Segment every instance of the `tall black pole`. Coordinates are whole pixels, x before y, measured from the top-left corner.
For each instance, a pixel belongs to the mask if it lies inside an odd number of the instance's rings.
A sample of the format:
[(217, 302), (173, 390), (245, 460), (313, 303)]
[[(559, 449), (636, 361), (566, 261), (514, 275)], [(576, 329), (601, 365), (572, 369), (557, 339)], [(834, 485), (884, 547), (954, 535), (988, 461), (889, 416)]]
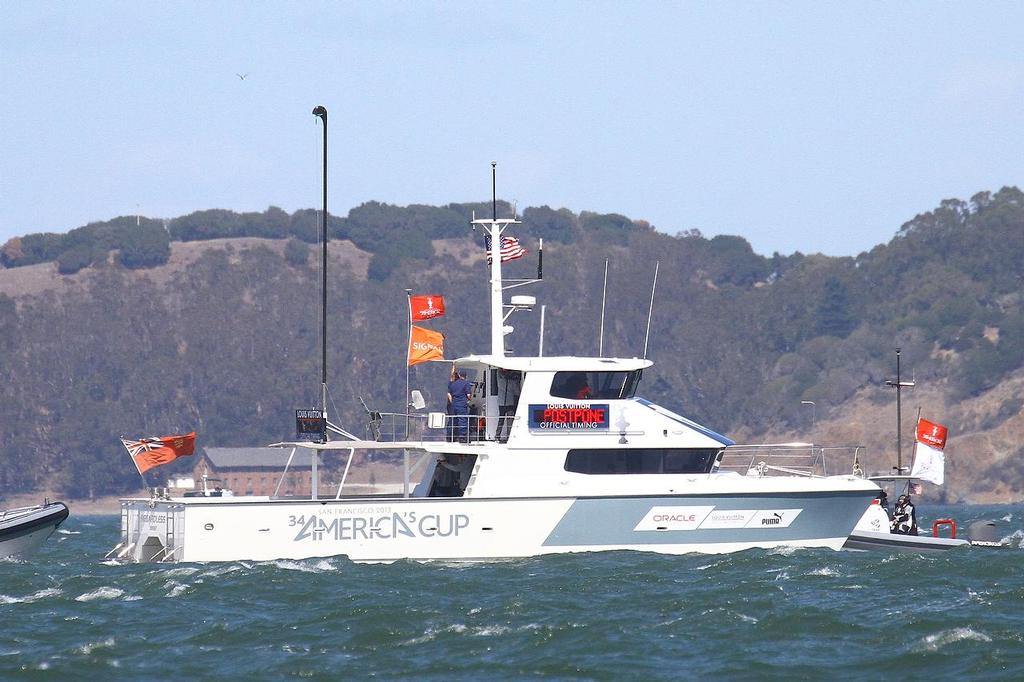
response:
[(897, 370), (896, 384), (897, 396), (897, 475), (902, 475), (901, 452), (901, 446), (902, 442), (901, 431), (901, 388), (902, 390), (900, 363), (901, 353), (900, 348), (896, 348)]
[(323, 123), (323, 194), (322, 227), (322, 339), (322, 414), (325, 420), (327, 416), (327, 268), (328, 246), (328, 167), (327, 163), (328, 143), (327, 109), (321, 105), (313, 109), (312, 114), (320, 118)]

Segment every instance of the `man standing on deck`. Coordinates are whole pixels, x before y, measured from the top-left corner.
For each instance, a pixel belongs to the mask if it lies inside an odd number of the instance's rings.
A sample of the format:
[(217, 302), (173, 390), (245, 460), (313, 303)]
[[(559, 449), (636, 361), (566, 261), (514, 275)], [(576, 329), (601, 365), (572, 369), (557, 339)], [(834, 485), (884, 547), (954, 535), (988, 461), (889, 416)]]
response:
[(466, 374), (464, 368), (453, 369), (453, 378), (448, 385), (448, 403), (454, 424), (454, 435), (457, 440), (468, 441), (468, 424), (470, 384), (465, 378)]

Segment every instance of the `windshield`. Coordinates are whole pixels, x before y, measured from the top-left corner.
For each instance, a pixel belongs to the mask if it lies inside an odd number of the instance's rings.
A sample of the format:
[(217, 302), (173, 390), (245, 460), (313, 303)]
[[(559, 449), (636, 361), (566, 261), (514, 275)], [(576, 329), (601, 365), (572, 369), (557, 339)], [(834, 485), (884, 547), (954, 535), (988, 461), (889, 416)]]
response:
[(627, 399), (633, 397), (640, 379), (641, 370), (634, 371), (618, 371), (606, 372), (602, 371), (584, 372), (557, 372), (553, 378), (550, 394), (555, 397), (583, 400), (600, 399)]

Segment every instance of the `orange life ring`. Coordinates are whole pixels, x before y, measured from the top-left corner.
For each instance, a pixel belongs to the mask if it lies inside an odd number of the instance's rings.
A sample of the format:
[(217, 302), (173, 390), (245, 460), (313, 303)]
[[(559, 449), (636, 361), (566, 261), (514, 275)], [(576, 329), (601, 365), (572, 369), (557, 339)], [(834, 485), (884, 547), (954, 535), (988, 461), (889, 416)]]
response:
[(947, 518), (942, 519), (937, 519), (933, 524), (932, 529), (933, 537), (939, 537), (939, 528), (942, 526), (949, 526), (951, 532), (950, 539), (956, 539), (956, 524), (955, 520)]

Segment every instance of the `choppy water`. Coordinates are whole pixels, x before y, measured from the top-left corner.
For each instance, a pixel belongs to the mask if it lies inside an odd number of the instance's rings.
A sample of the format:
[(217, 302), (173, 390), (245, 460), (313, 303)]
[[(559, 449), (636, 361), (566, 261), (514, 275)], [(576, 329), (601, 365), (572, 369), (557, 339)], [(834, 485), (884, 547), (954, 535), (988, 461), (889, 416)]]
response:
[(1024, 507), (950, 507), (931, 511), (955, 516), (963, 525), (976, 518), (1000, 519), (1015, 547), (1001, 551), (968, 549), (928, 556), (800, 550), (672, 557), (630, 552), (567, 555), (481, 564), (429, 564), (355, 565), (342, 558), (217, 564), (118, 566), (101, 560), (119, 536), (116, 517), (72, 517), (31, 562), (0, 562), (0, 679), (281, 678), (357, 679), (411, 677), (433, 679), (515, 679), (540, 676), (571, 679), (796, 678), (1024, 679)]

